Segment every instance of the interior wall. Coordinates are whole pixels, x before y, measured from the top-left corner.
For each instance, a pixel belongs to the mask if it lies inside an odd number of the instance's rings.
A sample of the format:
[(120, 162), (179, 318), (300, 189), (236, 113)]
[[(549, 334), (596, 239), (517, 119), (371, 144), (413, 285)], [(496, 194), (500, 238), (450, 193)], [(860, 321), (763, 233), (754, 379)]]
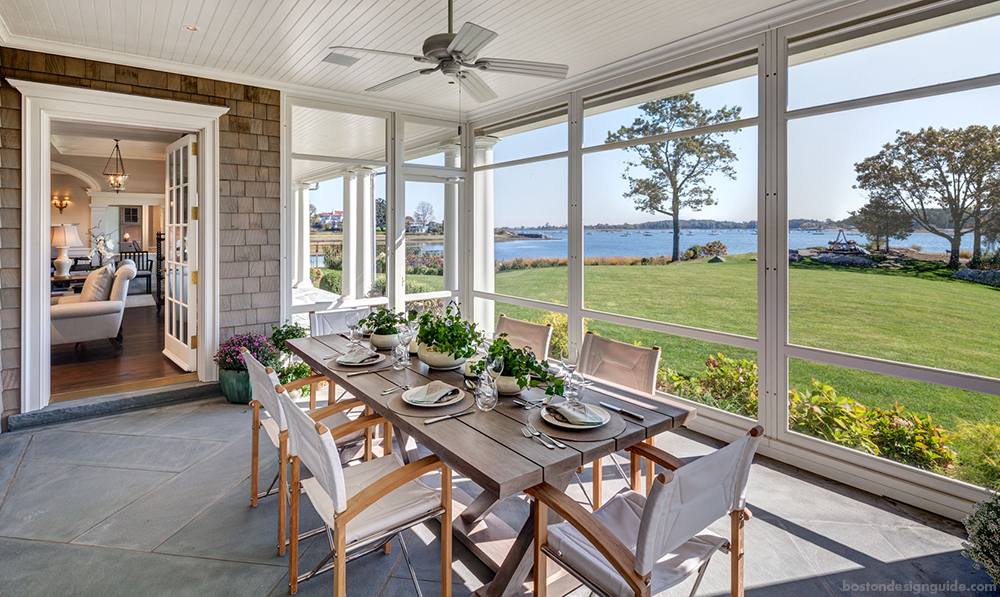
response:
[[(21, 203), (21, 94), (5, 80), (11, 78), (230, 107), (229, 112), (220, 118), (219, 260), (220, 312), (220, 342), (237, 333), (268, 333), (280, 316), (280, 94), (277, 90), (23, 50), (0, 48), (0, 361), (2, 385), (2, 426), (9, 414), (20, 412), (21, 347)], [(214, 346), (200, 346), (201, 350), (215, 351)]]
[(62, 199), (67, 196), (70, 201), (70, 205), (64, 209), (62, 213), (55, 207), (51, 207), (51, 225), (70, 224), (75, 224), (82, 241), (86, 244), (89, 238), (88, 234), (91, 227), (91, 219), (90, 198), (87, 194), (82, 181), (75, 177), (65, 174), (53, 173), (51, 177), (51, 186), (52, 194)]
[[(125, 169), (129, 176), (127, 180), (123, 191), (127, 192), (144, 193), (163, 192), (165, 183), (165, 160), (145, 160), (131, 159), (124, 154)], [(52, 160), (86, 173), (99, 182), (101, 191), (110, 192), (114, 190), (108, 186), (107, 180), (103, 175), (104, 168), (107, 162), (107, 156), (103, 157), (58, 154), (53, 146), (52, 151)]]

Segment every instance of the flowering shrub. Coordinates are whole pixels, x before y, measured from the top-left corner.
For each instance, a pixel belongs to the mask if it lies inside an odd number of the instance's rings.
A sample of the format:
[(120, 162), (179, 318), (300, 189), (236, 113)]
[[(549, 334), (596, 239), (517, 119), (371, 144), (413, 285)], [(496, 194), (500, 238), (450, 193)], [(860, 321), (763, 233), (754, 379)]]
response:
[(727, 246), (720, 241), (711, 241), (702, 247), (702, 256), (714, 256), (727, 255)]
[(963, 543), (963, 555), (973, 560), (976, 567), (987, 572), (994, 582), (1000, 583), (1000, 494), (995, 493), (989, 498), (975, 505), (973, 512), (963, 521), (969, 537), (968, 541)]
[(258, 361), (267, 366), (274, 365), (278, 355), (278, 351), (264, 335), (248, 333), (235, 335), (223, 342), (215, 355), (214, 360), (222, 370), (245, 371), (246, 367), (239, 349), (244, 346)]
[(407, 252), (406, 259), (406, 273), (418, 275), (443, 275), (444, 265), (444, 258), (442, 253), (438, 252), (421, 252), (415, 253)]

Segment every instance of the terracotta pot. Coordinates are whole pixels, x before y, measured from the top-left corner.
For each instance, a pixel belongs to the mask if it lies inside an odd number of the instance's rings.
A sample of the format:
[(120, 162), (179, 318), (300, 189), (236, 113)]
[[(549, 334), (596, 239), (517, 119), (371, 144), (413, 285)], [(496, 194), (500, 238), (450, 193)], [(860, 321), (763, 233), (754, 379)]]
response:
[(248, 371), (220, 370), (219, 375), (220, 386), (222, 393), (228, 402), (239, 404), (249, 404), (251, 397), (251, 387)]
[(373, 333), (370, 338), (370, 341), (373, 347), (378, 350), (390, 350), (399, 344), (399, 334), (377, 334)]
[(519, 386), (516, 378), (512, 376), (505, 376), (501, 375), (496, 381), (497, 392), (502, 395), (515, 395), (520, 394), (522, 388)]
[(466, 362), (467, 358), (455, 358), (452, 354), (443, 353), (433, 349), (424, 343), (420, 343), (418, 347), (418, 357), (432, 369), (443, 370), (450, 370), (455, 369), (461, 366)]

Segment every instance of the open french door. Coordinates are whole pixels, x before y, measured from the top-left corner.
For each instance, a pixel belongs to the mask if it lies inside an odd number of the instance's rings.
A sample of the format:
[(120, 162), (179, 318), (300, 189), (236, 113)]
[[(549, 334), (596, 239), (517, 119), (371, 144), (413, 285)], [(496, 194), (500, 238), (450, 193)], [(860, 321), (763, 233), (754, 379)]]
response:
[(197, 367), (197, 250), (198, 244), (197, 211), (198, 202), (197, 165), (197, 136), (188, 135), (167, 147), (166, 164), (166, 205), (164, 222), (165, 244), (164, 276), (166, 281), (164, 293), (165, 344), (163, 353), (185, 371), (195, 371)]

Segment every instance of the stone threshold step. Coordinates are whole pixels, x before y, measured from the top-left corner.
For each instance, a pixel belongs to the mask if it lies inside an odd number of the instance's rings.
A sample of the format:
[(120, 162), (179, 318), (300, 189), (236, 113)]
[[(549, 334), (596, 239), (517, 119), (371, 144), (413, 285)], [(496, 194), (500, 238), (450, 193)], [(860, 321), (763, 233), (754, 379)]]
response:
[(38, 411), (10, 415), (7, 420), (9, 430), (13, 431), (33, 427), (142, 409), (174, 403), (192, 401), (221, 396), (219, 383), (187, 382), (168, 386), (164, 386), (64, 402), (53, 403)]

